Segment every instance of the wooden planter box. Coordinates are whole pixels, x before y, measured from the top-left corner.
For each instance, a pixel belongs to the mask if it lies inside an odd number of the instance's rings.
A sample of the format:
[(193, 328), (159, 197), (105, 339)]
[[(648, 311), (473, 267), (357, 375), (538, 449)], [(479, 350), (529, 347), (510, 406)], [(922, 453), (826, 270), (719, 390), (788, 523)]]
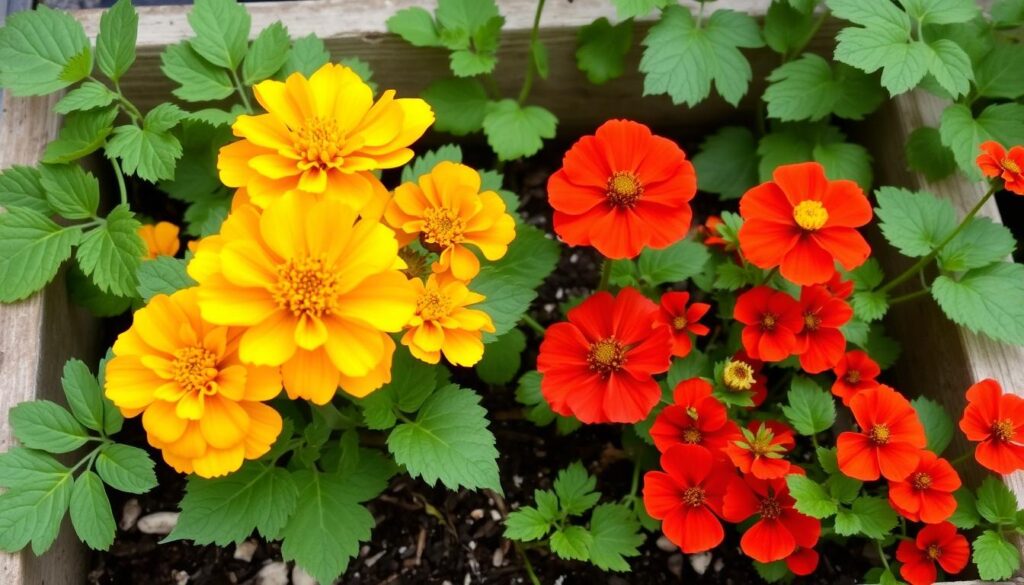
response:
[[(574, 55), (577, 29), (604, 15), (615, 22), (614, 11), (607, 0), (550, 0), (543, 16), (541, 37), (550, 50), (550, 79), (536, 83), (531, 102), (547, 107), (560, 118), (559, 132), (562, 137), (592, 131), (603, 119), (626, 116), (691, 139), (738, 116), (736, 110), (714, 98), (693, 109), (673, 105), (666, 97), (641, 97), (642, 79), (637, 69), (641, 50), (634, 46), (624, 77), (602, 86), (591, 86), (576, 68)], [(305, 0), (296, 2), (249, 4), (254, 32), (280, 19), (295, 37), (313, 33), (325, 39), (334, 57), (357, 56), (369, 62), (381, 87), (398, 88), (400, 95), (413, 96), (435, 79), (447, 75), (447, 56), (440, 51), (414, 48), (386, 32), (385, 20), (397, 10), (409, 6), (433, 7), (434, 0), (402, 0), (359, 2), (348, 0)], [(890, 376), (898, 389), (939, 399), (956, 416), (963, 410), (965, 389), (974, 381), (993, 376), (1008, 390), (1024, 392), (1024, 349), (1007, 346), (973, 334), (951, 323), (932, 302), (923, 301), (897, 306), (888, 317), (889, 332), (903, 342), (903, 354)], [(12, 443), (6, 411), (13, 405), (36, 397), (60, 399), (59, 380), (63, 361), (72, 355), (94, 360), (98, 352), (99, 333), (96, 321), (69, 303), (61, 276), (44, 291), (23, 302), (0, 308), (0, 450)], [(876, 183), (929, 190), (951, 201), (962, 215), (981, 196), (986, 187), (955, 177), (933, 185), (907, 170), (902, 147), (909, 132), (923, 124), (936, 124), (944, 104), (921, 91), (899, 97), (863, 125), (861, 140), (870, 147), (876, 163)], [(121, 87), (144, 110), (166, 99), (172, 86), (159, 70), (160, 50), (191, 35), (186, 19), (188, 6), (140, 7), (139, 59)], [(57, 136), (60, 118), (51, 111), (56, 98), (5, 98), (0, 119), (0, 169), (15, 164), (36, 164), (46, 143)], [(30, 553), (0, 556), (0, 583), (7, 585), (65, 585), (85, 583), (88, 554), (66, 527), (53, 549), (39, 560)], [(526, 64), (535, 0), (497, 0), (507, 21), (502, 38), (502, 54), (496, 76), (507, 95), (518, 89)], [(763, 14), (767, 2), (760, 0), (721, 0), (713, 6)], [(764, 50), (750, 53), (756, 80), (777, 64), (777, 57)], [(829, 55), (839, 22), (829, 21), (810, 48)], [(93, 39), (98, 29), (100, 11), (88, 10), (75, 13)], [(1024, 473), (1003, 478), (1024, 504)], [(739, 109), (747, 114), (763, 88), (754, 86)], [(979, 214), (1000, 221), (994, 200)], [(893, 275), (904, 266), (889, 260), (886, 271)], [(967, 448), (959, 434), (953, 449)]]

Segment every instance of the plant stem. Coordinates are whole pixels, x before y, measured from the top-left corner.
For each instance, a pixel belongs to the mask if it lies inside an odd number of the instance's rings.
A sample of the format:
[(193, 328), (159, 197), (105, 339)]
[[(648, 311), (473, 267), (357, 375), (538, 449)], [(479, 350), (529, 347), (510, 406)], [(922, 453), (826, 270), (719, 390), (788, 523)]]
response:
[(521, 319), (521, 322), (529, 327), (540, 336), (544, 336), (546, 331), (544, 327), (537, 321), (527, 314), (524, 314)]
[(528, 60), (527, 70), (525, 76), (517, 101), (521, 106), (525, 103), (531, 91), (536, 70), (536, 63), (534, 57), (535, 46), (538, 41), (540, 20), (546, 0), (538, 0), (533, 23), (530, 40), (530, 54)]
[(891, 572), (886, 553), (883, 549), (881, 541), (875, 540), (876, 546), (885, 570)]
[(887, 292), (917, 274), (933, 261), (946, 245), (954, 239), (976, 215), (998, 189), (998, 184), (994, 180), (989, 189), (963, 219), (958, 226), (929, 253), (905, 271), (881, 287), (878, 292)]
[(888, 302), (890, 306), (904, 302), (913, 300), (930, 294), (930, 289), (922, 289), (917, 291), (896, 297), (895, 297)]
[(605, 258), (603, 262), (600, 280), (597, 291), (606, 291), (609, 289), (612, 267), (612, 259)]
[(699, 4), (700, 4), (698, 14), (696, 20), (696, 29), (701, 29), (702, 28), (705, 3), (708, 0), (698, 0)]
[(253, 109), (247, 92), (242, 84), (240, 79), (236, 71), (232, 69), (230, 73), (237, 92), (241, 98), (242, 102), (248, 113), (253, 113)]
[(121, 204), (127, 204), (127, 191), (124, 176), (120, 164), (116, 159), (112, 158), (111, 163), (115, 172), (119, 190)]
[(783, 57), (784, 62), (788, 61), (795, 57), (799, 56), (806, 48), (809, 43), (816, 35), (824, 23), (830, 15), (830, 11), (826, 7), (808, 32), (806, 36), (799, 45), (790, 51), (788, 51)]
[(969, 451), (962, 454), (956, 458), (949, 461), (950, 465), (955, 467), (962, 464), (967, 461), (972, 457), (973, 453)]
[(73, 473), (84, 465), (88, 465), (87, 469), (90, 467), (92, 462), (99, 453), (99, 452), (109, 441), (104, 440), (101, 444), (96, 447), (81, 459), (70, 469), (69, 473)]
[(634, 461), (634, 466), (631, 481), (630, 494), (630, 498), (635, 499), (639, 487), (640, 467), (638, 462)]
[(518, 541), (512, 540), (513, 545), (517, 553), (521, 560), (529, 578), (532, 584), (533, 585), (541, 585), (541, 583), (535, 572), (531, 563), (521, 545)]

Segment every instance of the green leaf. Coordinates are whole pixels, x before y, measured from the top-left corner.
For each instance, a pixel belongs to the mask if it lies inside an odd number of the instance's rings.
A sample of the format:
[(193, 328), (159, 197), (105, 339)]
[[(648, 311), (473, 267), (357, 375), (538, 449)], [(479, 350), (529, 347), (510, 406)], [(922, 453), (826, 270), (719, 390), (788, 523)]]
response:
[(936, 454), (941, 455), (953, 438), (954, 432), (954, 426), (952, 418), (942, 406), (936, 402), (922, 396), (914, 399), (911, 403), (924, 427), (927, 439), (927, 448)]
[(978, 8), (975, 0), (900, 0), (909, 15), (922, 24), (953, 24), (967, 22), (978, 16)]
[(957, 504), (956, 510), (949, 520), (953, 524), (959, 528), (966, 530), (974, 528), (980, 521), (980, 516), (977, 509), (975, 499), (970, 489), (966, 487), (961, 487), (954, 492), (954, 496)]
[(37, 168), (18, 165), (4, 169), (0, 174), (0, 205), (8, 210), (12, 208), (21, 207), (35, 211), (45, 216), (51, 215), (53, 211), (46, 199), (46, 192), (41, 183), (41, 173)]
[(487, 427), (486, 411), (479, 405), (480, 397), (474, 392), (451, 385), (436, 391), (423, 405), (414, 421), (397, 425), (386, 441), (398, 464), (404, 465), (412, 477), (421, 477), (428, 485), (435, 485), (439, 479), (450, 489), (465, 487), (472, 489), (487, 488), (500, 492), (501, 488), (497, 465), (497, 451), (494, 446), (494, 436)]
[(534, 290), (523, 285), (521, 281), (512, 276), (500, 273), (491, 266), (485, 266), (470, 285), (470, 290), (485, 296), (485, 300), (474, 307), (485, 312), (491, 317), (496, 332), (484, 334), (484, 342), (489, 343), (498, 336), (502, 335), (514, 328), (537, 295)]
[(623, 20), (647, 16), (650, 12), (656, 8), (663, 8), (672, 4), (672, 0), (611, 0), (611, 2), (616, 8), (618, 19)]
[(65, 275), (66, 287), (74, 303), (86, 309), (96, 317), (116, 317), (131, 309), (134, 297), (122, 297), (101, 290), (90, 278), (86, 276), (78, 266), (72, 264)]
[(835, 69), (823, 58), (814, 54), (806, 54), (800, 58), (778, 67), (768, 77), (770, 84), (764, 94), (769, 116), (785, 121), (811, 120), (816, 121), (834, 114), (842, 118), (860, 119), (877, 108), (885, 98), (874, 79), (858, 70), (839, 64)]
[(646, 541), (635, 515), (626, 506), (619, 504), (602, 504), (594, 509), (590, 525), (590, 533), (593, 538), (589, 550), (589, 562), (604, 570), (621, 571), (631, 570), (624, 557), (640, 556), (639, 547)]
[(365, 61), (356, 57), (343, 57), (338, 62), (351, 70), (359, 76), (363, 82), (369, 86), (374, 94), (377, 94), (378, 87), (376, 83), (372, 80), (373, 74), (369, 64)]
[(276, 539), (297, 506), (299, 491), (291, 475), (287, 470), (257, 462), (247, 462), (241, 469), (225, 477), (208, 479), (192, 475), (189, 479), (185, 495), (180, 504), (181, 512), (178, 523), (167, 540), (189, 539), (200, 545), (215, 544), (222, 546), (248, 538), (256, 530), (267, 539)]
[(870, 323), (878, 320), (885, 316), (889, 308), (889, 301), (887, 292), (877, 291), (857, 291), (851, 296), (850, 303), (856, 318), (864, 322)]
[(483, 358), (475, 366), (475, 370), (480, 379), (489, 384), (500, 385), (510, 382), (521, 367), (521, 355), (526, 346), (526, 337), (519, 329), (512, 329), (485, 346)]
[(1004, 225), (995, 223), (987, 218), (974, 218), (940, 251), (938, 258), (940, 267), (945, 271), (959, 272), (974, 268), (979, 268), (1007, 258), (1015, 250), (1016, 242), (1011, 232)]
[(1000, 580), (1010, 578), (1020, 567), (1021, 563), (1020, 552), (1014, 544), (1009, 542), (995, 530), (987, 530), (974, 540), (972, 560), (977, 568), (979, 576), (985, 580)]
[(604, 16), (579, 29), (577, 36), (577, 48), (575, 53), (578, 69), (586, 74), (589, 82), (598, 85), (621, 76), (625, 70), (625, 58), (631, 48), (633, 35), (633, 23), (625, 20), (614, 26)]
[(1016, 44), (998, 44), (984, 57), (975, 70), (975, 82), (977, 94), (982, 97), (1007, 99), (1014, 100), (1024, 95), (1024, 69), (1015, 65), (1024, 62), (1024, 45)]
[(38, 449), (53, 453), (66, 453), (74, 450), (87, 443), (88, 433), (79, 422), (63, 407), (46, 399), (20, 403), (9, 411), (9, 419), (15, 436), (23, 446), (33, 449)]
[(92, 54), (89, 41), (81, 24), (67, 12), (55, 10), (41, 4), (34, 10), (27, 10), (10, 14), (4, 26), (0, 28), (0, 85), (16, 96), (45, 95), (62, 89), (88, 76), (92, 68)]
[(67, 510), (70, 501), (74, 477), (68, 472), (60, 475), (55, 474), (34, 485), (0, 494), (0, 549), (9, 552), (17, 552), (31, 542), (33, 552), (38, 556), (48, 550), (57, 537), (62, 520)]
[(859, 526), (859, 533), (863, 534), (869, 538), (881, 540), (889, 535), (898, 524), (898, 516), (886, 499), (877, 497), (862, 497), (853, 502), (852, 513), (857, 519)]
[(76, 165), (45, 165), (40, 168), (40, 183), (46, 194), (49, 205), (56, 213), (67, 219), (86, 219), (96, 217), (99, 203), (99, 182), (91, 173), (87, 173), (80, 167)]
[(70, 255), (73, 247), (79, 240), (81, 233), (77, 228), (63, 228), (38, 212), (27, 208), (12, 208), (0, 215), (0, 302), (11, 302), (23, 299), (42, 288), (52, 280), (60, 266)]
[(405, 346), (401, 346), (394, 352), (392, 367), (392, 381), (358, 401), (363, 410), (364, 418), (368, 427), (374, 430), (387, 430), (396, 424), (395, 406), (404, 412), (416, 412), (436, 387), (438, 369), (413, 357)]
[(826, 485), (831, 496), (839, 502), (844, 503), (852, 503), (859, 495), (863, 482), (848, 477), (840, 473), (835, 473), (827, 479)]
[(875, 192), (878, 206), (875, 210), (879, 221), (879, 226), (886, 239), (904, 255), (915, 257), (926, 256), (954, 230), (957, 224), (956, 216), (951, 204), (927, 192), (916, 193), (903, 189), (892, 187), (882, 187)]
[(488, 105), (488, 100), (486, 91), (480, 82), (474, 79), (460, 78), (449, 78), (435, 81), (422, 93), (422, 97), (429, 103), (436, 115), (435, 129), (460, 136), (478, 131), (482, 128)]
[(83, 542), (93, 550), (107, 550), (113, 542), (116, 528), (109, 500), (107, 496), (102, 482), (95, 472), (87, 470), (76, 479), (70, 497), (70, 517), (76, 533)]
[(981, 180), (981, 174), (975, 163), (976, 158), (980, 152), (981, 143), (992, 139), (1003, 144), (1024, 144), (1024, 105), (1013, 103), (992, 105), (986, 107), (976, 119), (973, 115), (971, 109), (965, 105), (957, 104), (946, 107), (941, 117), (940, 130), (942, 143), (952, 150), (961, 169), (971, 180)]
[(20, 447), (13, 447), (8, 451), (0, 454), (0, 487), (15, 489), (31, 489), (38, 485), (48, 483), (54, 483), (70, 473), (68, 469), (51, 456), (42, 452)]
[(812, 158), (824, 166), (827, 177), (832, 180), (844, 179), (853, 180), (865, 191), (870, 190), (873, 178), (872, 165), (872, 158), (865, 147), (858, 144), (836, 142), (827, 144), (820, 144), (814, 147), (812, 153)]
[(212, 64), (200, 56), (192, 47), (188, 41), (167, 46), (161, 54), (161, 71), (180, 86), (171, 92), (182, 100), (193, 102), (221, 100), (231, 95), (235, 90), (227, 71)]
[(136, 272), (146, 251), (145, 244), (136, 232), (140, 225), (126, 204), (122, 204), (115, 207), (108, 215), (104, 224), (85, 234), (79, 247), (77, 257), (80, 267), (103, 291), (122, 296), (134, 296), (138, 285)]
[(388, 31), (399, 36), (414, 46), (421, 47), (443, 47), (433, 18), (429, 12), (419, 7), (411, 7), (400, 10), (391, 16), (386, 22)]
[(74, 111), (89, 110), (108, 106), (118, 99), (118, 95), (102, 84), (94, 81), (87, 81), (65, 95), (54, 107), (54, 112), (61, 114), (67, 114)]
[(804, 46), (804, 42), (814, 31), (814, 19), (810, 11), (804, 12), (783, 1), (772, 1), (765, 16), (764, 31), (764, 37), (767, 45), (774, 51), (784, 56), (795, 49), (799, 50)]
[(138, 15), (130, 0), (119, 0), (101, 16), (99, 33), (97, 39), (96, 55), (99, 68), (107, 77), (116, 82), (128, 71), (135, 61), (138, 26)]
[(538, 106), (520, 106), (515, 100), (506, 99), (496, 102), (489, 102), (483, 124), (488, 143), (501, 160), (512, 160), (530, 156), (539, 151), (543, 144), (543, 140), (554, 138), (558, 119), (547, 110)]
[(96, 469), (103, 481), (115, 489), (128, 493), (139, 494), (145, 493), (157, 486), (157, 481), (154, 469), (154, 463), (143, 449), (115, 443), (107, 445), (102, 449), (96, 459)]
[(549, 541), (550, 550), (560, 557), (567, 560), (578, 560), (583, 561), (588, 559), (593, 541), (593, 537), (584, 527), (570, 525), (555, 530)]
[(940, 86), (954, 98), (966, 95), (970, 90), (974, 76), (970, 58), (964, 50), (952, 40), (944, 39), (929, 42), (928, 47), (932, 53), (928, 71)]
[(175, 164), (182, 154), (181, 144), (174, 135), (166, 131), (151, 130), (132, 125), (124, 125), (116, 128), (106, 148), (107, 157), (120, 157), (123, 171), (128, 174), (134, 174), (144, 180), (155, 183), (161, 180), (174, 178)]
[(322, 39), (311, 33), (311, 34), (295, 39), (289, 52), (287, 60), (282, 71), (287, 74), (298, 72), (308, 78), (315, 72), (330, 61), (330, 55)]
[(766, 181), (771, 179), (773, 171), (781, 165), (815, 160), (824, 166), (827, 177), (832, 180), (847, 179), (857, 181), (863, 190), (869, 190), (872, 180), (871, 157), (862, 146), (845, 142), (846, 136), (835, 127), (825, 124), (792, 123), (781, 126), (761, 139), (757, 149), (761, 159), (758, 167), (760, 179)]
[(783, 412), (798, 433), (809, 436), (822, 432), (832, 427), (836, 414), (834, 401), (830, 393), (822, 389), (810, 379), (802, 377), (794, 378), (787, 396), (788, 400), (788, 405), (782, 407)]
[(286, 27), (278, 21), (263, 29), (253, 42), (246, 55), (242, 67), (242, 78), (245, 85), (253, 85), (272, 76), (286, 64), (292, 43)]
[(940, 180), (950, 175), (956, 171), (957, 167), (956, 161), (951, 150), (942, 144), (941, 136), (938, 129), (930, 127), (920, 127), (913, 131), (907, 141), (905, 149), (908, 164), (910, 168), (925, 175), (926, 179), (931, 182)]
[(753, 566), (760, 577), (765, 581), (769, 583), (774, 583), (782, 580), (791, 573), (788, 568), (785, 561), (776, 561), (769, 563), (762, 563), (757, 561), (753, 561)]
[(504, 538), (526, 542), (543, 538), (553, 527), (553, 522), (536, 508), (529, 506), (524, 506), (509, 513), (507, 517)]
[(760, 47), (764, 44), (756, 21), (749, 14), (728, 10), (717, 10), (699, 28), (689, 9), (679, 6), (670, 6), (663, 11), (662, 18), (650, 30), (642, 43), (645, 47), (639, 70), (644, 74), (644, 95), (669, 94), (674, 104), (693, 106), (707, 98), (713, 81), (718, 92), (729, 103), (735, 106), (746, 93), (752, 76), (749, 60), (738, 49)]
[(88, 428), (109, 435), (119, 431), (123, 423), (123, 418), (120, 412), (104, 395), (98, 381), (83, 361), (72, 359), (65, 363), (61, 381), (63, 389), (72, 413), (76, 419)]
[(76, 111), (65, 117), (63, 126), (57, 139), (47, 145), (41, 162), (55, 164), (71, 162), (94, 152), (103, 146), (112, 129), (113, 120), (117, 117), (117, 108), (110, 107), (102, 110)]
[(689, 240), (682, 240), (666, 248), (658, 250), (646, 248), (642, 251), (638, 260), (638, 268), (641, 278), (653, 285), (682, 282), (700, 273), (703, 269), (710, 256), (706, 246)]
[(417, 181), (422, 176), (432, 171), (435, 166), (441, 162), (447, 161), (461, 163), (463, 159), (463, 154), (460, 146), (456, 144), (446, 144), (434, 150), (429, 150), (416, 157), (413, 161), (402, 169), (401, 182)]
[(882, 69), (882, 84), (893, 96), (902, 93), (916, 86), (927, 73), (932, 54), (927, 45), (911, 40), (911, 19), (894, 4), (886, 0), (827, 0), (827, 5), (836, 17), (848, 20), (860, 26), (843, 28), (836, 37), (838, 42), (835, 52), (835, 59), (869, 73)]
[(142, 300), (148, 303), (151, 298), (159, 293), (169, 295), (179, 290), (193, 286), (197, 283), (187, 274), (186, 269), (187, 264), (186, 260), (165, 256), (159, 256), (155, 259), (142, 261), (137, 271), (138, 284), (137, 291)]
[(737, 199), (758, 183), (757, 162), (757, 145), (751, 130), (740, 126), (728, 126), (707, 137), (701, 145), (699, 153), (692, 159), (699, 179), (700, 190), (718, 194), (721, 199)]
[(785, 477), (791, 495), (795, 500), (794, 508), (803, 514), (814, 518), (823, 519), (835, 515), (838, 509), (836, 502), (828, 493), (822, 485), (805, 476), (796, 474), (791, 474)]
[(990, 476), (985, 478), (978, 490), (976, 504), (977, 510), (981, 517), (994, 524), (1011, 524), (1015, 522), (1017, 510), (1017, 500), (1013, 493), (1000, 478)]
[(946, 314), (955, 322), (977, 332), (981, 332), (997, 340), (1018, 345), (1024, 345), (1024, 265), (1006, 262), (999, 262), (986, 267), (969, 270), (958, 281), (947, 275), (938, 276), (932, 284), (932, 295)]
[(247, 52), (251, 18), (246, 8), (234, 0), (197, 0), (188, 15), (188, 20), (196, 35), (190, 42), (194, 50), (201, 56), (214, 65), (227, 69), (236, 69), (242, 62)]
[(570, 516), (578, 516), (593, 508), (600, 498), (601, 494), (595, 491), (596, 478), (590, 475), (578, 460), (560, 471), (553, 484), (554, 490), (559, 499), (560, 509)]
[(996, 0), (991, 7), (990, 13), (993, 23), (1005, 27), (1024, 24), (1024, 0)]
[(441, 0), (436, 10), (437, 23), (444, 29), (465, 31), (470, 35), (474, 35), (482, 28), (486, 26), (495, 18), (499, 16), (497, 5), (494, 0)]
[(525, 288), (536, 289), (554, 269), (559, 257), (560, 247), (556, 241), (546, 236), (543, 230), (526, 224), (516, 226), (516, 237), (510, 245), (506, 254), (500, 259), (483, 267), (482, 272), (491, 276), (510, 277), (519, 285)]

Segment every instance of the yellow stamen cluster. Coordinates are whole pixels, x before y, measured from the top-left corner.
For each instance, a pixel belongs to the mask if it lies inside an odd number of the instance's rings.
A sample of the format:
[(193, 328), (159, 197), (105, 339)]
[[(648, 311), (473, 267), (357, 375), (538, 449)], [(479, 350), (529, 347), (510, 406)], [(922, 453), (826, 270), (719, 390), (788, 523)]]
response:
[(450, 209), (442, 208), (427, 209), (424, 213), (425, 222), (420, 237), (420, 241), (424, 247), (433, 252), (438, 253), (455, 244), (463, 241), (463, 233), (465, 229), (465, 221)]
[(614, 173), (608, 180), (606, 194), (609, 204), (615, 207), (619, 207), (628, 208), (633, 206), (641, 196), (644, 190), (643, 186), (639, 179), (634, 173), (623, 171)]
[(770, 520), (778, 518), (781, 515), (782, 507), (774, 497), (769, 497), (761, 501), (759, 508), (759, 513), (762, 518)]
[(723, 380), (726, 387), (733, 391), (746, 391), (751, 389), (755, 381), (753, 367), (745, 362), (738, 360), (728, 360), (723, 369)]
[(180, 387), (188, 393), (212, 394), (216, 392), (216, 385), (214, 381), (218, 374), (217, 364), (218, 360), (216, 355), (202, 347), (185, 347), (174, 352), (173, 371), (173, 379)]
[(920, 472), (914, 474), (911, 479), (911, 482), (914, 488), (921, 491), (929, 489), (933, 482), (933, 480), (929, 473)]
[(1012, 173), (1021, 173), (1021, 168), (1016, 162), (1009, 158), (1004, 158), (1001, 162), (1001, 166)]
[(301, 258), (283, 263), (278, 269), (278, 283), (273, 295), (279, 306), (292, 312), (295, 316), (308, 315), (319, 317), (332, 312), (339, 289), (339, 285), (336, 272), (326, 269), (322, 260), (318, 258)]
[(336, 120), (316, 117), (307, 119), (302, 127), (297, 131), (292, 133), (294, 148), (303, 160), (298, 163), (299, 167), (304, 170), (316, 167), (322, 168), (339, 167), (343, 159), (339, 156), (340, 146), (344, 144), (345, 136), (339, 129)]
[(889, 442), (891, 435), (890, 429), (884, 424), (877, 424), (872, 427), (868, 433), (868, 437), (873, 444), (877, 445), (884, 445)]
[(596, 342), (591, 345), (587, 360), (591, 370), (599, 372), (604, 376), (608, 376), (612, 373), (621, 369), (626, 361), (626, 350), (618, 341), (613, 338), (609, 338)]
[(1012, 419), (1005, 419), (993, 423), (991, 430), (996, 439), (1000, 441), (1007, 442), (1011, 441), (1014, 435), (1014, 427)]
[(682, 492), (681, 497), (682, 501), (687, 505), (691, 507), (698, 507), (703, 506), (706, 500), (706, 493), (704, 488), (697, 486), (687, 488)]
[(453, 306), (452, 301), (445, 295), (436, 289), (425, 289), (423, 293), (418, 297), (416, 311), (419, 316), (425, 321), (439, 320), (447, 316), (451, 313)]
[(688, 427), (682, 431), (682, 439), (684, 443), (691, 444), (700, 444), (702, 440), (702, 434), (699, 429), (692, 427)]
[(805, 200), (796, 205), (793, 210), (793, 217), (798, 226), (805, 230), (814, 231), (823, 227), (827, 221), (829, 216), (827, 211), (820, 201), (810, 200)]

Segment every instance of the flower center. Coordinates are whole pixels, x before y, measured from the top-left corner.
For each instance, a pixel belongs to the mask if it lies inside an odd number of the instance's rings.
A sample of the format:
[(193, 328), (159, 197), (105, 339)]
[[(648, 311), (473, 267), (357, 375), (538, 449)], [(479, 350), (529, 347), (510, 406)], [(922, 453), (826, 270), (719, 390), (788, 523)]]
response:
[(821, 319), (816, 312), (808, 312), (804, 314), (804, 320), (805, 328), (811, 331), (815, 331), (819, 328), (821, 323)]
[(299, 168), (306, 169), (317, 167), (322, 168), (337, 167), (341, 165), (340, 146), (344, 141), (343, 133), (338, 129), (335, 119), (317, 118), (308, 118), (300, 129), (292, 134), (294, 148), (303, 159), (299, 164)]
[(427, 210), (425, 214), (425, 223), (420, 236), (420, 242), (427, 249), (433, 252), (438, 253), (463, 240), (463, 232), (465, 228), (465, 221), (451, 210), (444, 208)]
[(684, 489), (681, 498), (686, 505), (696, 508), (697, 507), (703, 506), (706, 500), (706, 491), (701, 487), (695, 486)]
[(849, 370), (845, 376), (845, 380), (847, 383), (852, 385), (857, 384), (861, 381), (861, 373), (857, 370)]
[(615, 207), (620, 207), (629, 208), (635, 205), (636, 201), (640, 198), (644, 190), (642, 185), (638, 178), (634, 173), (626, 171), (615, 172), (608, 180), (606, 194), (609, 204)]
[(673, 318), (671, 325), (674, 329), (678, 331), (684, 330), (688, 323), (685, 316), (677, 316)]
[(1014, 161), (1008, 158), (1004, 158), (1001, 162), (1001, 165), (1004, 169), (1016, 174), (1021, 173), (1021, 169), (1019, 165)]
[(613, 338), (608, 338), (591, 344), (589, 354), (587, 360), (591, 370), (599, 372), (606, 377), (621, 369), (626, 361), (626, 350), (618, 341)]
[(173, 370), (174, 379), (180, 388), (188, 393), (197, 393), (209, 395), (216, 393), (217, 387), (214, 381), (218, 375), (217, 362), (217, 356), (203, 347), (187, 347), (178, 350), (174, 353)]
[(1014, 427), (1012, 419), (1005, 419), (993, 423), (991, 431), (997, 440), (1005, 442), (1011, 441), (1014, 435)]
[(870, 430), (868, 434), (868, 439), (876, 445), (884, 445), (888, 443), (890, 439), (890, 430), (886, 424), (875, 424)]
[(827, 221), (829, 216), (827, 211), (820, 201), (810, 200), (805, 200), (796, 205), (793, 210), (793, 218), (798, 225), (805, 230), (814, 231), (822, 228)]
[(728, 389), (735, 391), (745, 391), (750, 389), (754, 382), (754, 372), (752, 366), (742, 361), (734, 360), (727, 361), (723, 370), (723, 380)]
[(776, 327), (777, 323), (778, 316), (773, 313), (764, 313), (761, 317), (760, 325), (762, 330), (768, 332), (772, 331)]
[(929, 558), (933, 560), (937, 560), (941, 555), (941, 548), (936, 544), (930, 544), (926, 550), (926, 554)]
[(306, 315), (319, 316), (331, 313), (334, 309), (339, 286), (336, 274), (325, 268), (323, 260), (319, 258), (302, 258), (288, 261), (278, 268), (278, 281), (274, 297), (280, 307), (290, 310), (296, 316)]
[(684, 443), (691, 444), (700, 444), (702, 440), (702, 434), (699, 429), (692, 427), (688, 427), (682, 431), (682, 439)]
[(915, 489), (921, 491), (929, 489), (931, 487), (933, 480), (929, 473), (920, 472), (913, 475), (911, 481), (912, 484)]
[(417, 300), (416, 312), (425, 321), (438, 320), (449, 315), (452, 309), (452, 302), (447, 296), (442, 294), (437, 290), (433, 290), (427, 289)]
[(764, 519), (769, 519), (769, 520), (778, 518), (781, 514), (782, 510), (781, 506), (774, 497), (770, 497), (761, 501), (759, 508), (759, 514)]

